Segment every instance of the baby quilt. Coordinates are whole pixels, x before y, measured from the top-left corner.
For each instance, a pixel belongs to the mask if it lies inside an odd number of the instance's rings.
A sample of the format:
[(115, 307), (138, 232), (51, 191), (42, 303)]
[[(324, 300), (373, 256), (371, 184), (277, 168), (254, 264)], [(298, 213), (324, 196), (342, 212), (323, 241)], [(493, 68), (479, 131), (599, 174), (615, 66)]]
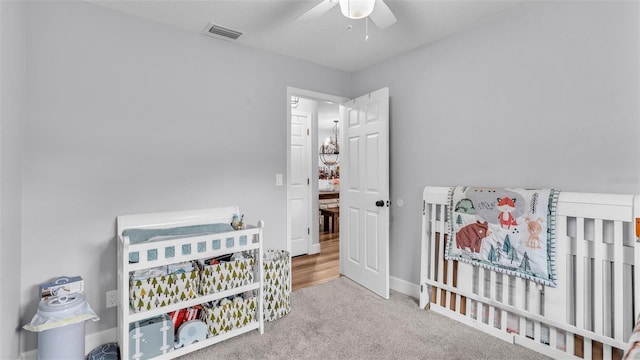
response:
[(446, 259), (461, 261), (509, 274), (523, 277), (544, 285), (555, 287), (557, 283), (555, 264), (555, 213), (559, 191), (551, 189), (493, 188), (458, 186), (451, 188), (449, 195), (449, 231), (447, 250), (445, 254)]

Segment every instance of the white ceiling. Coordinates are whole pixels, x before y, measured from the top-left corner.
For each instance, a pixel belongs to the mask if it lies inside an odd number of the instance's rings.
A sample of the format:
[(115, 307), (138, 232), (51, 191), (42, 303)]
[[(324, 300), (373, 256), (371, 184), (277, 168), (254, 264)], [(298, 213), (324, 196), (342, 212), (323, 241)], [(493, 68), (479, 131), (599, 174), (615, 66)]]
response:
[[(382, 31), (370, 22), (368, 28), (369, 40), (365, 41), (365, 20), (349, 20), (342, 15), (337, 5), (322, 16), (307, 22), (293, 22), (298, 17), (323, 0), (102, 0), (87, 0), (100, 5), (132, 15), (171, 25), (199, 35), (210, 22), (244, 33), (236, 40), (221, 40), (213, 37), (210, 41), (232, 41), (242, 45), (304, 60), (348, 72), (357, 71), (402, 53), (468, 28), (474, 25), (529, 5), (535, 2), (514, 0), (384, 0), (399, 21)], [(352, 31), (346, 30), (351, 23)]]

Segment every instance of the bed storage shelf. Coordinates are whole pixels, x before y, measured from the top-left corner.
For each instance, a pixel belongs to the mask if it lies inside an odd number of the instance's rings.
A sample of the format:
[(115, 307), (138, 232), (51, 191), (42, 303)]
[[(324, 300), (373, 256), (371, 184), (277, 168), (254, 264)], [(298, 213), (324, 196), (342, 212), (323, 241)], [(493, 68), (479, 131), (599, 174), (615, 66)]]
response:
[[(262, 236), (263, 222), (259, 221), (257, 226), (246, 226), (238, 231), (230, 228), (233, 215), (240, 213), (236, 207), (121, 216), (117, 217), (118, 273), (118, 340), (122, 359), (139, 358), (145, 359), (150, 357), (139, 352), (138, 344), (130, 343), (130, 326), (169, 313), (228, 298), (234, 301), (229, 306), (220, 302), (214, 307), (201, 310), (203, 323), (207, 330), (207, 338), (177, 348), (173, 347), (173, 328), (167, 331), (172, 340), (164, 347), (167, 352), (155, 354), (150, 358), (159, 359), (175, 358), (241, 334), (256, 330), (261, 334), (264, 330), (263, 317), (263, 249)], [(174, 274), (131, 280), (134, 273), (173, 267), (187, 263), (199, 263), (192, 269)], [(228, 312), (242, 314), (242, 319), (218, 332), (209, 318), (213, 314), (228, 314)], [(200, 260), (210, 259), (232, 254), (249, 254), (248, 258), (204, 266)], [(136, 300), (135, 293), (140, 290), (140, 283), (144, 283), (141, 288), (156, 289), (153, 280), (165, 280), (163, 293), (155, 296), (147, 291)], [(178, 288), (179, 281), (181, 286), (185, 284), (188, 296), (168, 295), (167, 284), (171, 286), (172, 291)], [(206, 288), (201, 285), (213, 278), (219, 286)], [(142, 300), (146, 303), (133, 308), (133, 302)], [(205, 267), (211, 272), (209, 276), (205, 271)], [(129, 351), (134, 348), (136, 356)]]

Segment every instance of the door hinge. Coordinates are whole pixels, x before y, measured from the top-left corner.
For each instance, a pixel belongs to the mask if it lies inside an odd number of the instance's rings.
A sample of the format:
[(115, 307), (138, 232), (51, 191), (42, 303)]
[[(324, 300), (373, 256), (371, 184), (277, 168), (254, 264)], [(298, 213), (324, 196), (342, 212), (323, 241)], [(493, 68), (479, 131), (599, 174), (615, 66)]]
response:
[(420, 285), (420, 293), (423, 293), (423, 285)]
[(308, 235), (310, 235), (310, 228), (308, 228)]
[(307, 129), (307, 136), (311, 135), (310, 134), (310, 129)]
[(307, 181), (307, 185), (310, 185), (310, 180), (308, 177)]

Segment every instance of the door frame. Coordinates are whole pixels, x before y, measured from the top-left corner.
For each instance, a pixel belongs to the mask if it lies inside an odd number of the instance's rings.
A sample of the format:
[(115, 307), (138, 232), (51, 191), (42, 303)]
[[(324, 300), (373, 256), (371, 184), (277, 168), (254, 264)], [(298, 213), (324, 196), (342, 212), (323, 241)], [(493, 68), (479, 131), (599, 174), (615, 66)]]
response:
[[(291, 254), (291, 206), (290, 202), (291, 168), (291, 100), (292, 96), (296, 96), (315, 101), (334, 102), (337, 106), (348, 100), (348, 98), (287, 86), (286, 108), (287, 110), (286, 133), (287, 144), (286, 147), (286, 237), (287, 251)], [(320, 253), (318, 233), (319, 232), (318, 223), (319, 212), (318, 192), (318, 181), (311, 181), (311, 200), (309, 203), (308, 211), (312, 220), (311, 225), (309, 241), (309, 254)], [(317, 151), (318, 147), (317, 130), (318, 125), (317, 112), (314, 117), (312, 113), (311, 136), (311, 158), (312, 176), (313, 174), (313, 169), (318, 167)]]

